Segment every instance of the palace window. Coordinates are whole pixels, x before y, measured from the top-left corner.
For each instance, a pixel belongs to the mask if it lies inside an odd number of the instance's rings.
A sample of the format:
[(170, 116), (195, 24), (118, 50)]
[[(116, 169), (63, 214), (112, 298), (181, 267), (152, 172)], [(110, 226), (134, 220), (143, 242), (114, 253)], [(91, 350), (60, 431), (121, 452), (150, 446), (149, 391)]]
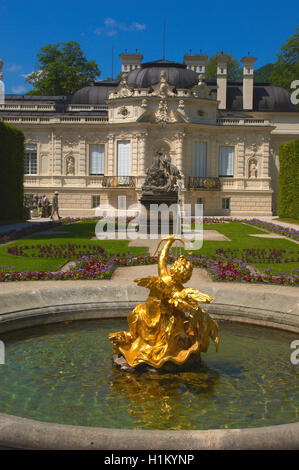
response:
[(206, 177), (207, 167), (207, 143), (205, 142), (195, 142), (194, 145), (194, 158), (193, 171), (194, 177)]
[(118, 196), (118, 210), (126, 210), (126, 196)]
[(96, 208), (100, 206), (100, 196), (98, 195), (93, 195), (92, 198), (92, 208)]
[(219, 159), (219, 176), (229, 176), (229, 177), (233, 176), (234, 168), (234, 147), (230, 146), (220, 146)]
[(104, 151), (105, 149), (103, 144), (101, 145), (90, 145), (90, 167), (89, 165), (90, 171), (88, 172), (92, 175), (104, 175), (104, 155), (105, 155)]
[(222, 201), (222, 209), (230, 209), (230, 198), (223, 198)]
[(29, 144), (25, 146), (25, 154), (24, 169), (24, 173), (27, 174), (32, 175), (37, 174), (37, 146), (35, 145), (29, 145)]
[(117, 176), (119, 177), (126, 176), (130, 176), (130, 141), (128, 140), (124, 140), (122, 141), (118, 141), (117, 165)]
[(200, 197), (201, 198), (197, 198), (197, 204), (204, 205), (204, 198)]

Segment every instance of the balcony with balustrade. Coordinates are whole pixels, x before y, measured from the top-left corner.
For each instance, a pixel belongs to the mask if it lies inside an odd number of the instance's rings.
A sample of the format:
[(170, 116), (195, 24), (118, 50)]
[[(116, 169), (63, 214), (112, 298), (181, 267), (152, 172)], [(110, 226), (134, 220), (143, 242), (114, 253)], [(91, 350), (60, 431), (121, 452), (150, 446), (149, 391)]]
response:
[(221, 185), (220, 178), (218, 177), (188, 177), (186, 185), (188, 189), (195, 190), (219, 190), (221, 189)]

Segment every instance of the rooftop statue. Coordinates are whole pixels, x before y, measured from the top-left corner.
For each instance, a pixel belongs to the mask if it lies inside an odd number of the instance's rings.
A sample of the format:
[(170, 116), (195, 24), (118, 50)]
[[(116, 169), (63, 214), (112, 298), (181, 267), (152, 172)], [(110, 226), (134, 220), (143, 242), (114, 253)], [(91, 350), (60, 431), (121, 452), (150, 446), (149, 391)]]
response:
[(171, 266), (168, 273), (167, 268), (167, 258), (172, 244), (177, 240), (184, 241), (171, 235), (159, 241), (156, 253), (162, 243), (165, 242), (158, 259), (158, 276), (150, 276), (133, 280), (138, 285), (150, 289), (148, 297), (144, 305), (139, 304), (129, 313), (128, 318), (129, 332), (123, 331), (109, 334), (109, 338), (113, 345), (113, 353), (124, 357), (128, 365), (133, 368), (142, 364), (146, 364), (155, 368), (159, 368), (168, 361), (178, 365), (185, 363), (191, 354), (198, 354), (208, 350), (211, 337), (214, 342), (217, 350), (220, 341), (217, 322), (212, 319), (198, 304), (198, 302), (208, 303), (212, 301), (211, 297), (189, 287), (184, 288), (184, 284), (191, 278), (193, 266), (184, 256), (180, 256)]

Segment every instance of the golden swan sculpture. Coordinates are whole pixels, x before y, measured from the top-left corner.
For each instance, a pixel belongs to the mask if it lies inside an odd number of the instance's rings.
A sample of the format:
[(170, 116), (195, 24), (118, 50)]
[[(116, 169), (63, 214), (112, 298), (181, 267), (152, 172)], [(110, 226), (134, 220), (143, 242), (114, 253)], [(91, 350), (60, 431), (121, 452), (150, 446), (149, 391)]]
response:
[(159, 368), (168, 361), (179, 365), (184, 363), (191, 354), (197, 354), (208, 350), (211, 337), (214, 342), (217, 350), (220, 341), (218, 325), (198, 304), (198, 302), (208, 303), (212, 301), (211, 297), (189, 287), (184, 288), (183, 284), (191, 278), (193, 267), (192, 263), (184, 256), (180, 256), (170, 267), (168, 274), (167, 267), (167, 258), (172, 244), (177, 240), (184, 244), (183, 240), (170, 235), (159, 242), (154, 257), (163, 241), (165, 243), (161, 250), (158, 261), (158, 276), (150, 276), (133, 280), (138, 284), (151, 290), (144, 305), (139, 304), (129, 313), (128, 318), (129, 332), (123, 331), (109, 334), (109, 339), (113, 345), (113, 354), (123, 355), (130, 367), (135, 367), (141, 364), (147, 364), (155, 368)]

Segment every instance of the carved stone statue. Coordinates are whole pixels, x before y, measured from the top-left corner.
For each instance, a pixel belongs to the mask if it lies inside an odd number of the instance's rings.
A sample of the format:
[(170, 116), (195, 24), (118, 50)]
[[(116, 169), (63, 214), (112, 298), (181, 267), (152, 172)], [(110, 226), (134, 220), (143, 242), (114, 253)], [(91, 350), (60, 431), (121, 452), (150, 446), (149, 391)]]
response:
[(153, 163), (151, 167), (146, 171), (146, 178), (144, 183), (142, 187), (142, 191), (166, 192), (170, 192), (177, 191), (178, 187), (178, 180), (182, 178), (179, 171), (172, 163), (169, 155), (165, 154), (161, 151), (157, 151), (153, 159)]
[(72, 156), (68, 156), (66, 160), (66, 174), (72, 176), (74, 175), (74, 158)]
[(249, 170), (249, 178), (257, 178), (258, 172), (257, 168), (256, 163), (253, 159), (250, 163)]

